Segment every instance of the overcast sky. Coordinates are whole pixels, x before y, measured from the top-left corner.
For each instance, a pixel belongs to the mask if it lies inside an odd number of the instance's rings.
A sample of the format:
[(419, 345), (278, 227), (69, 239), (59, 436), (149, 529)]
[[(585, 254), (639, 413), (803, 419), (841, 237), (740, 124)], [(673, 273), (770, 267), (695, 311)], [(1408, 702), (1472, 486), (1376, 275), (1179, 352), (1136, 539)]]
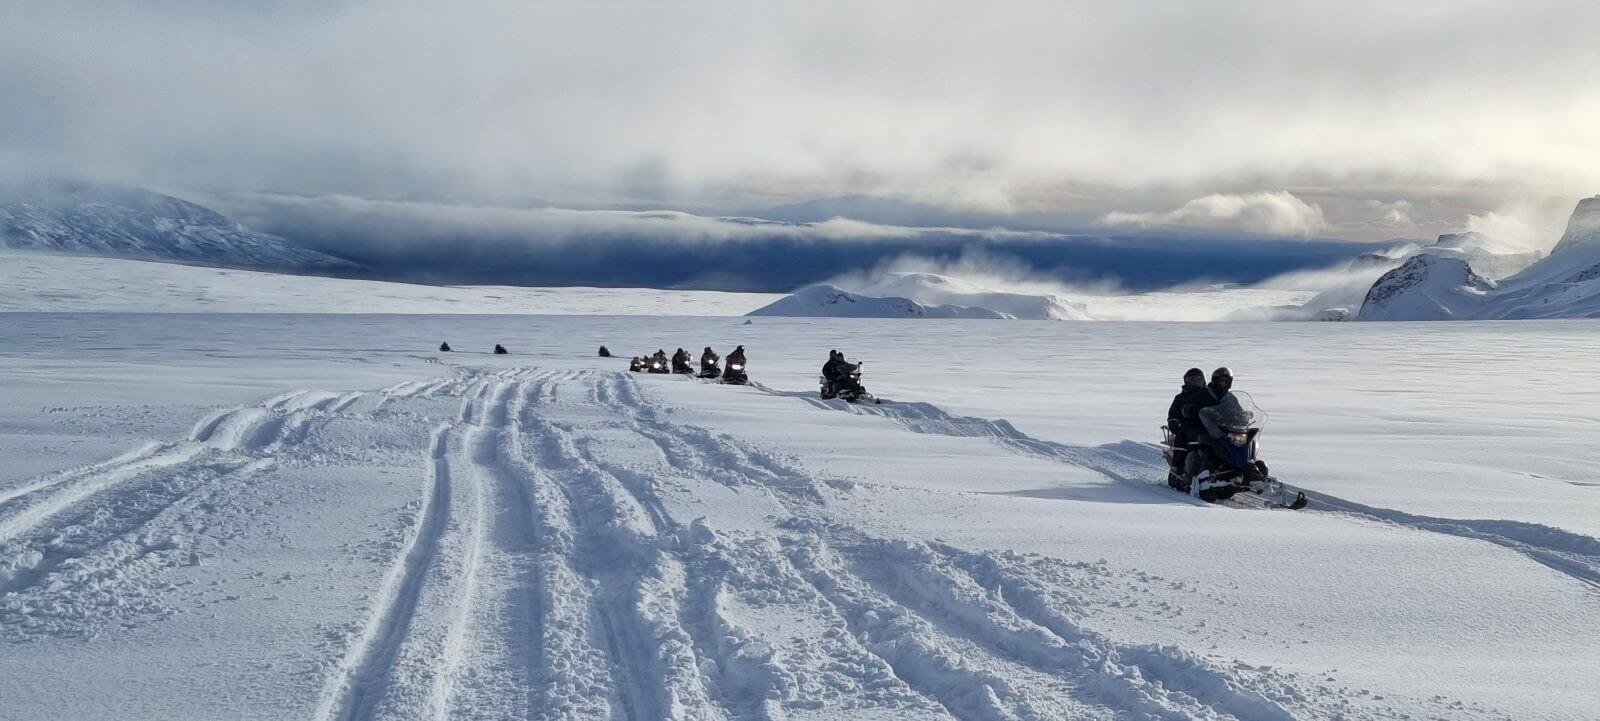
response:
[(657, 202), (736, 208), (850, 193), (882, 194), (987, 211), (1058, 210), (1094, 213), (1113, 225), (1192, 224), (1294, 234), (1373, 238), (1434, 233), (1469, 223), (1553, 224), (1578, 197), (1600, 193), (1600, 2), (1288, 2), (530, 2), (526, 0), (201, 1), (4, 0), (0, 5), (0, 166), (25, 172), (108, 178), (168, 187), (399, 197), (539, 197), (558, 203)]

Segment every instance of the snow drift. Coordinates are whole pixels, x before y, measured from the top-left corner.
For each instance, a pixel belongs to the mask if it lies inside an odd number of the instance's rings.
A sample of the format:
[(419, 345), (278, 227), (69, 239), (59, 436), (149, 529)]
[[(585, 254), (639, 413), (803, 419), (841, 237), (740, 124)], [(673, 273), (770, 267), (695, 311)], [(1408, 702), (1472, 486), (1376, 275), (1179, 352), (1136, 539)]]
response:
[(0, 248), (272, 270), (319, 271), (354, 268), (351, 262), (300, 246), (281, 237), (250, 230), (218, 212), (173, 197), (138, 188), (64, 181), (0, 182)]

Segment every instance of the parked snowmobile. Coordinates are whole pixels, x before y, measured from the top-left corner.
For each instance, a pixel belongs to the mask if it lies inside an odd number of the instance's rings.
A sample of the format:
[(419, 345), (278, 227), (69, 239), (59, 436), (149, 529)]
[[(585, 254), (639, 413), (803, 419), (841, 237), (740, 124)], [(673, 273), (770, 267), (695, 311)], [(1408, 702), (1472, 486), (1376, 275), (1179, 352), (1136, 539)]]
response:
[(1298, 489), (1285, 485), (1270, 475), (1267, 465), (1258, 458), (1259, 438), (1268, 415), (1256, 405), (1249, 394), (1241, 391), (1231, 391), (1218, 405), (1199, 410), (1206, 432), (1179, 449), (1172, 430), (1163, 425), (1163, 454), (1171, 467), (1174, 452), (1186, 449), (1185, 466), (1180, 474), (1170, 470), (1168, 483), (1177, 490), (1208, 502), (1227, 500), (1240, 493), (1253, 494), (1270, 504), (1295, 509), (1302, 508), (1308, 503), (1305, 494)]
[(721, 375), (720, 358), (707, 346), (702, 355), (700, 361), (700, 370), (697, 376), (703, 379), (716, 379)]
[(722, 372), (722, 383), (733, 385), (747, 385), (749, 381), (745, 367), (746, 361), (743, 346), (741, 345), (728, 355), (726, 368)]
[(693, 374), (695, 372), (691, 364), (692, 356), (685, 350), (679, 347), (671, 359), (671, 372), (677, 374)]
[(867, 401), (882, 403), (868, 392), (861, 382), (862, 362), (852, 359), (841, 359), (841, 365), (834, 380), (830, 380), (827, 376), (819, 376), (821, 398), (825, 400), (837, 398), (852, 403)]

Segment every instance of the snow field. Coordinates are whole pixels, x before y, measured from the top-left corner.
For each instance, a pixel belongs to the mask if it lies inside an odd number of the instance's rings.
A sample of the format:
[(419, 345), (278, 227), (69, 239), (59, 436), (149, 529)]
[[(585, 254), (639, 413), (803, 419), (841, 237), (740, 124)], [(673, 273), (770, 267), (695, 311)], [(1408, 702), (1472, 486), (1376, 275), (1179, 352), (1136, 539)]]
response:
[[(1246, 511), (1200, 505), (1159, 487), (1159, 456), (1142, 440), (1093, 441), (1118, 425), (1057, 436), (970, 409), (998, 400), (961, 394), (962, 413), (919, 399), (874, 407), (817, 401), (792, 372), (760, 356), (754, 387), (730, 388), (677, 377), (633, 376), (562, 347), (540, 348), (552, 358), (445, 356), (437, 364), (370, 350), (349, 365), (343, 344), (308, 337), (362, 391), (255, 391), (261, 400), (194, 414), (168, 438), (131, 438), (122, 457), (0, 480), (1, 687), (19, 718), (117, 716), (124, 718), (1246, 719), (1583, 718), (1595, 700), (1581, 673), (1595, 664), (1597, 541), (1578, 529), (1514, 517), (1472, 519), (1347, 496), (1328, 483), (1307, 513)], [(139, 351), (116, 352), (125, 376), (138, 377)], [(224, 376), (195, 360), (193, 388)], [(274, 360), (279, 377), (310, 375), (293, 361)], [(359, 380), (402, 376), (385, 388)], [(232, 356), (252, 352), (217, 341)]]

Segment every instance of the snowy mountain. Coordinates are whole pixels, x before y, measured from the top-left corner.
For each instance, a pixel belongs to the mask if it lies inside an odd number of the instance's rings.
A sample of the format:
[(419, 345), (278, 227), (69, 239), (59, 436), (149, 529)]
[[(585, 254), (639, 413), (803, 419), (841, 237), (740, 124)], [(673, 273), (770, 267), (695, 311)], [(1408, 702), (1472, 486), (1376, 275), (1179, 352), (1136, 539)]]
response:
[(255, 232), (210, 209), (172, 197), (139, 188), (65, 181), (27, 181), (0, 184), (0, 248), (247, 268), (322, 271), (354, 267), (353, 263), (300, 246), (278, 236)]
[(892, 273), (853, 285), (853, 291), (829, 283), (809, 286), (749, 314), (754, 315), (805, 317), (1020, 319), (1045, 320), (1090, 320), (1084, 306), (1050, 295), (1036, 295), (996, 292), (959, 279), (928, 273)]
[[(1404, 265), (1385, 274), (1372, 286), (1358, 316), (1363, 320), (1515, 319), (1600, 317), (1600, 214), (1600, 196), (1580, 200), (1561, 240), (1549, 256), (1539, 260), (1540, 254), (1509, 252), (1472, 233), (1441, 237), (1441, 242), (1412, 257)], [(1493, 274), (1515, 269), (1498, 279)], [(1529, 259), (1538, 261), (1517, 267)]]
[(1399, 267), (1383, 275), (1368, 291), (1358, 316), (1359, 320), (1442, 320), (1465, 319), (1474, 313), (1484, 293), (1493, 288), (1493, 283), (1476, 274), (1464, 258), (1425, 253), (1413, 256)]
[(1026, 294), (994, 291), (962, 279), (931, 273), (912, 272), (908, 273), (888, 273), (861, 284), (852, 286), (854, 290), (866, 295), (905, 298), (924, 305), (948, 305), (986, 308), (1016, 319), (1051, 320), (1090, 320), (1085, 307), (1052, 294)]
[(1600, 195), (1580, 200), (1562, 237), (1552, 251), (1553, 254), (1586, 243), (1600, 239)]
[(1010, 319), (1009, 315), (987, 308), (937, 304), (928, 306), (903, 297), (879, 297), (856, 294), (828, 284), (819, 284), (805, 288), (748, 314), (754, 316), (863, 318), (951, 318), (974, 319)]

